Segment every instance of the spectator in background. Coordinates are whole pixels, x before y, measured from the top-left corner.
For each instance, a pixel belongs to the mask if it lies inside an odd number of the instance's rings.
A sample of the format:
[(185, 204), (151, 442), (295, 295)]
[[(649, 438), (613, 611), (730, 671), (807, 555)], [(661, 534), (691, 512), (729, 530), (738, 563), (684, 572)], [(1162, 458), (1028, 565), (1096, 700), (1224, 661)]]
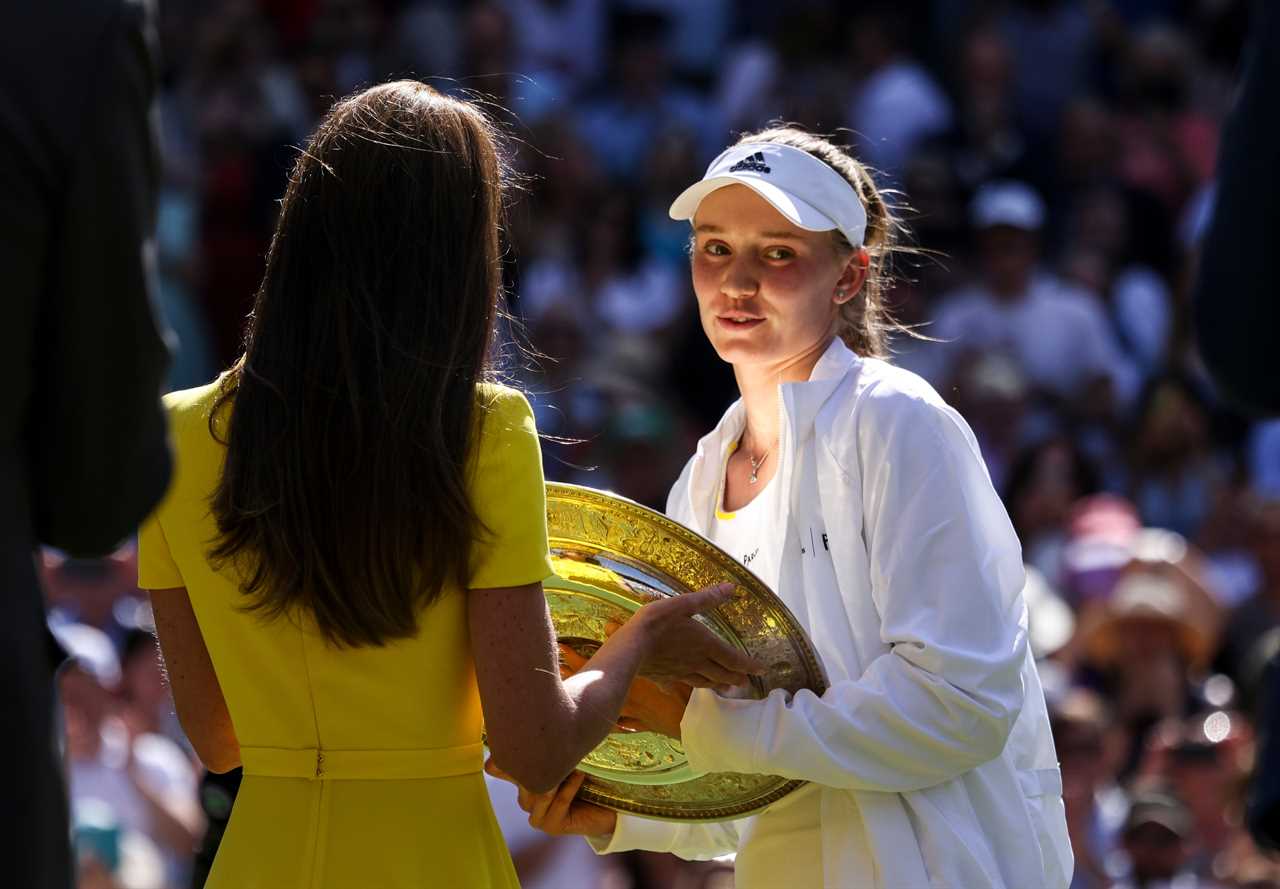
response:
[[(595, 205), (604, 189), (598, 163), (566, 114), (542, 119), (533, 129), (533, 138), (541, 150), (522, 153), (516, 159), (522, 175), (542, 184), (536, 208), (528, 199), (513, 205), (510, 222), (513, 241), (523, 245), (514, 288), (518, 312), (525, 321), (536, 326), (548, 312), (558, 311), (585, 330), (591, 314), (588, 300), (579, 283), (581, 248), (579, 242), (585, 224), (583, 207)], [(552, 357), (559, 358), (558, 352), (548, 351)]]
[(957, 180), (970, 192), (984, 182), (1009, 178), (1026, 179), (1031, 173), (1027, 154), (1028, 148), (1026, 136), (1018, 125), (1014, 94), (1013, 53), (999, 29), (981, 25), (969, 32), (960, 51), (955, 79), (958, 96), (953, 125), (942, 141)]
[(1069, 600), (1076, 608), (1083, 608), (1109, 597), (1123, 570), (1132, 559), (1136, 543), (1142, 531), (1142, 526), (1135, 507), (1125, 499), (1111, 494), (1103, 493), (1081, 499), (1072, 505), (1066, 525), (1066, 538), (1062, 549), (1056, 577)]
[(177, 744), (189, 755), (193, 753), (177, 719), (172, 699), (163, 672), (153, 628), (132, 627), (126, 634), (120, 649), (121, 674), (119, 690), (122, 719), (133, 735), (147, 734), (163, 736)]
[(1012, 466), (1021, 454), (1026, 428), (1025, 420), (1029, 407), (1029, 385), (1021, 368), (1007, 355), (996, 352), (969, 355), (954, 374), (950, 401), (968, 420), (979, 443), (983, 457), (993, 484), (999, 490), (1005, 489)]
[(616, 462), (614, 486), (618, 492), (656, 510), (664, 509), (668, 493), (666, 479), (679, 474), (681, 467), (679, 452), (671, 445), (680, 440), (676, 434), (675, 419), (670, 409), (659, 399), (651, 397), (647, 399), (635, 399), (618, 411), (606, 433), (604, 444), (611, 452)]
[(1183, 803), (1170, 793), (1152, 790), (1141, 793), (1133, 801), (1122, 829), (1121, 842), (1126, 858), (1124, 877), (1112, 885), (1117, 889), (1155, 889), (1175, 886), (1179, 889), (1205, 889), (1213, 884), (1202, 883), (1189, 867), (1194, 848), (1194, 827), (1189, 813)]
[(103, 558), (83, 559), (69, 558), (59, 552), (46, 549), (41, 556), (41, 578), (52, 614), (60, 621), (83, 623), (105, 632), (115, 645), (122, 645), (127, 633), (137, 625), (133, 606), (140, 603), (136, 586), (136, 545), (131, 541)]
[(601, 0), (502, 0), (501, 6), (510, 18), (515, 46), (515, 69), (523, 75), (547, 82), (548, 91), (566, 98), (575, 94), (598, 77), (603, 63), (605, 46), (606, 4)]
[(1206, 406), (1190, 382), (1177, 376), (1168, 376), (1150, 385), (1137, 410), (1129, 467), (1128, 489), (1145, 525), (1169, 529), (1195, 540), (1225, 478), (1212, 450)]
[(860, 4), (849, 21), (850, 58), (857, 67), (857, 82), (848, 108), (848, 124), (855, 134), (860, 157), (873, 168), (892, 178), (899, 179), (907, 160), (921, 141), (944, 131), (951, 125), (952, 113), (949, 101), (923, 66), (906, 54), (903, 44), (903, 32), (908, 26), (903, 12), (881, 3), (869, 6)]
[(1088, 84), (1091, 68), (1097, 48), (1094, 24), (1084, 3), (1074, 0), (1015, 0), (998, 20), (998, 26), (1014, 57), (1013, 79), (1020, 127), (1027, 135), (1034, 148), (1043, 147), (1057, 127), (1062, 111), (1070, 97), (1079, 93)]
[(153, 230), (158, 160), (149, 118), (156, 86), (150, 6), (136, 0), (70, 0), (56, 4), (10, 4), (0, 38), (0, 179), (5, 197), (0, 207), (0, 264), (5, 270), (5, 321), (0, 349), (0, 378), (6, 383), (0, 403), (0, 585), (5, 591), (0, 620), (0, 709), (7, 722), (0, 757), (6, 764), (0, 784), (0, 866), (8, 886), (66, 889), (72, 882), (66, 804), (53, 738), (53, 670), (61, 657), (46, 628), (32, 551), (43, 542), (81, 558), (113, 550), (164, 492), (171, 471), (158, 395), (168, 356), (152, 306), (153, 282), (148, 265), (148, 242)]
[(1060, 583), (1063, 550), (1067, 540), (1073, 506), (1082, 498), (1097, 492), (1099, 484), (1097, 469), (1069, 437), (1055, 436), (1024, 450), (1011, 466), (1004, 493), (1004, 499), (1022, 547), (1024, 561), (1038, 569), (1055, 584)]
[(144, 836), (123, 826), (109, 805), (91, 799), (77, 807), (73, 829), (73, 844), (76, 856), (77, 884), (80, 889), (170, 889), (163, 862), (154, 845)]
[[(513, 24), (510, 18), (499, 4), (482, 0), (461, 9), (459, 17), (461, 48), (459, 60), (461, 83), (447, 85), (458, 98), (466, 100), (473, 90), (478, 90), (492, 101), (498, 109), (512, 109), (521, 93), (521, 86), (529, 82), (520, 82), (512, 68), (512, 60), (514, 48)], [(546, 84), (537, 84), (539, 90)]]
[(614, 5), (633, 10), (663, 15), (669, 23), (666, 44), (673, 68), (685, 81), (701, 88), (709, 82), (721, 64), (724, 46), (736, 24), (735, 11), (741, 16), (741, 4), (730, 0), (699, 0), (695, 3), (679, 0), (615, 0)]
[[(639, 337), (652, 341), (673, 325), (687, 298), (687, 285), (672, 263), (647, 256), (639, 232), (639, 210), (633, 196), (625, 192), (613, 192), (606, 195), (591, 217), (581, 220), (579, 265), (583, 271), (581, 286), (588, 298), (594, 329), (601, 329), (612, 337)], [(660, 366), (660, 358), (655, 355), (651, 364)]]
[(1164, 279), (1149, 267), (1142, 265), (1117, 266), (1104, 250), (1073, 243), (1063, 264), (1063, 277), (1071, 284), (1102, 295), (1110, 326), (1137, 373), (1138, 381), (1144, 383), (1163, 368), (1172, 345), (1173, 321), (1172, 293)]
[(1012, 356), (1035, 388), (1037, 402), (1047, 402), (1071, 415), (1106, 416), (1111, 406), (1123, 405), (1132, 395), (1131, 371), (1115, 345), (1097, 295), (1066, 284), (1038, 268), (1041, 251), (1039, 235), (1045, 221), (1045, 204), (1032, 188), (1018, 182), (1008, 181), (985, 184), (974, 198), (971, 211), (982, 263), (980, 280), (943, 298), (929, 334), (938, 338), (945, 355), (935, 382), (943, 391), (960, 358), (977, 351), (1000, 351)]
[(1130, 742), (1124, 728), (1116, 722), (1105, 699), (1093, 690), (1075, 688), (1050, 706), (1050, 714), (1055, 746), (1063, 772), (1063, 796), (1076, 864), (1071, 889), (1105, 889), (1112, 883), (1107, 868), (1108, 860), (1118, 845), (1122, 825), (1129, 808), (1128, 795), (1116, 781)]
[(54, 633), (71, 655), (74, 663), (61, 675), (67, 736), (67, 756), (73, 814), (80, 815), (86, 807), (108, 810), (121, 828), (148, 839), (162, 863), (168, 887), (187, 884), (191, 852), (202, 825), (196, 802), (196, 774), (191, 760), (172, 740), (130, 724), (118, 696), (123, 672), (113, 645), (104, 633), (82, 624), (54, 624)]
[(1204, 114), (1190, 105), (1190, 46), (1181, 33), (1166, 24), (1148, 26), (1137, 35), (1121, 75), (1126, 111), (1119, 119), (1120, 173), (1126, 184), (1157, 197), (1167, 210), (1175, 214), (1212, 175), (1217, 149), (1217, 126)]
[[(313, 51), (318, 51), (331, 60), (335, 93), (340, 96), (371, 82), (376, 77), (375, 62), (375, 41), (381, 28), (380, 11), (382, 4), (366, 0), (320, 0), (316, 4), (316, 14), (310, 23), (309, 44)], [(293, 133), (296, 139), (301, 139), (307, 134), (305, 130)]]
[(1257, 591), (1234, 609), (1228, 616), (1218, 657), (1219, 666), (1240, 685), (1251, 698), (1257, 692), (1269, 652), (1263, 642), (1274, 629), (1280, 626), (1280, 499), (1268, 499), (1256, 504), (1248, 548), (1259, 567), (1260, 581)]
[(651, 146), (642, 185), (637, 195), (639, 218), (637, 235), (649, 257), (666, 263), (682, 273), (688, 257), (689, 245), (688, 231), (676, 221), (670, 219), (661, 196), (674, 192), (685, 182), (696, 176), (699, 168), (699, 147), (694, 133), (669, 128)]
[[(1059, 259), (1067, 260), (1075, 250), (1097, 251), (1113, 275), (1130, 268), (1147, 269), (1168, 277), (1176, 267), (1176, 249), (1172, 243), (1175, 215), (1153, 194), (1125, 182), (1123, 175), (1118, 112), (1098, 96), (1083, 96), (1072, 101), (1064, 111), (1055, 148), (1053, 170), (1045, 191), (1052, 210), (1046, 237), (1059, 246)], [(1132, 348), (1146, 345), (1141, 337), (1126, 339), (1127, 328), (1121, 328), (1122, 346)]]
[(1132, 740), (1118, 773), (1126, 779), (1137, 771), (1149, 731), (1162, 720), (1182, 717), (1192, 710), (1217, 639), (1220, 617), (1216, 605), (1194, 576), (1168, 558), (1159, 560), (1135, 559), (1126, 567), (1110, 596), (1083, 609), (1074, 646), (1085, 667), (1096, 671), (1101, 688), (1114, 705), (1117, 719)]
[(1171, 720), (1154, 731), (1143, 769), (1145, 779), (1154, 778), (1169, 787), (1186, 806), (1191, 817), (1195, 841), (1186, 867), (1204, 879), (1230, 879), (1242, 865), (1241, 857), (1251, 855), (1243, 829), (1244, 790), (1252, 762), (1252, 734), (1241, 714), (1220, 710), (1195, 713), (1183, 720)]
[(669, 126), (695, 133), (702, 151), (709, 151), (720, 132), (712, 106), (698, 95), (677, 85), (671, 78), (666, 40), (670, 23), (665, 17), (655, 13), (615, 11), (611, 22), (614, 68), (611, 89), (590, 98), (578, 116), (579, 131), (609, 175), (623, 181), (635, 181), (642, 174), (647, 149)]
[(204, 269), (200, 308), (208, 324), (214, 366), (225, 367), (238, 354), (244, 322), (263, 271), (263, 260), (273, 226), (277, 200), (283, 188), (285, 149), (309, 122), (308, 108), (301, 107), (292, 70), (279, 70), (272, 64), (271, 31), (252, 5), (234, 2), (211, 15), (194, 50), (189, 92), (184, 105), (201, 159), (200, 171), (202, 195), (198, 222), (200, 261)]

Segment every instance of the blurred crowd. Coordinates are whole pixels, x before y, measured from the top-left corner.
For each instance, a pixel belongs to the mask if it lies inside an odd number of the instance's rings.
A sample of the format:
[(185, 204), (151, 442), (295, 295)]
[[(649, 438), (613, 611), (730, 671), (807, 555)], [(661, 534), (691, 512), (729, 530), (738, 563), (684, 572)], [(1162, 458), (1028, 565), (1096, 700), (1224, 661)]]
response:
[[(1252, 843), (1243, 825), (1265, 664), (1280, 647), (1280, 422), (1249, 419), (1221, 399), (1198, 361), (1187, 299), (1210, 212), (1218, 134), (1232, 95), (1249, 16), (1245, 0), (788, 0), (456, 0), (164, 0), (159, 4), (163, 63), (160, 123), (165, 157), (157, 236), (163, 310), (180, 341), (170, 387), (203, 384), (236, 356), (291, 158), (332, 99), (388, 77), (412, 76), (483, 103), (503, 127), (515, 185), (509, 206), (507, 288), (512, 321), (504, 371), (530, 393), (543, 434), (547, 477), (611, 489), (659, 509), (685, 458), (734, 396), (732, 375), (705, 343), (693, 306), (686, 256), (688, 225), (667, 219), (666, 206), (736, 134), (782, 119), (841, 139), (892, 189), (913, 250), (898, 257), (890, 304), (905, 328), (893, 338), (896, 362), (928, 378), (970, 421), (1025, 549), (1031, 637), (1049, 696), (1077, 865), (1074, 888), (1280, 886), (1280, 864)], [(200, 882), (191, 851), (226, 818), (231, 793), (206, 782), (171, 713), (128, 547), (106, 561), (43, 558), (54, 626), (76, 661), (60, 681), (82, 887), (178, 887)], [(494, 799), (527, 886), (730, 887), (732, 868), (638, 853), (597, 860), (580, 841), (553, 841), (530, 832), (504, 787)]]

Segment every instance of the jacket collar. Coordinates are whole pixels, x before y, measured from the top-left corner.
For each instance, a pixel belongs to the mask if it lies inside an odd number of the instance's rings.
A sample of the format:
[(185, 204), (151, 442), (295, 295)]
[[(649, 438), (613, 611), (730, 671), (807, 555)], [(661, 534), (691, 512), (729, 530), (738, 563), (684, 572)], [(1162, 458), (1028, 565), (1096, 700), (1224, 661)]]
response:
[[(745, 425), (745, 407), (740, 397), (731, 405), (715, 428), (700, 440), (690, 467), (684, 507), (687, 515), (678, 517), (700, 534), (707, 534), (711, 512), (706, 506), (719, 488), (721, 470), (729, 448), (741, 435)], [(792, 444), (790, 450), (814, 422), (819, 411), (849, 372), (861, 360), (836, 336), (815, 365), (808, 381), (784, 384), (780, 388), (783, 433)], [(783, 471), (778, 480), (785, 485), (791, 474)]]

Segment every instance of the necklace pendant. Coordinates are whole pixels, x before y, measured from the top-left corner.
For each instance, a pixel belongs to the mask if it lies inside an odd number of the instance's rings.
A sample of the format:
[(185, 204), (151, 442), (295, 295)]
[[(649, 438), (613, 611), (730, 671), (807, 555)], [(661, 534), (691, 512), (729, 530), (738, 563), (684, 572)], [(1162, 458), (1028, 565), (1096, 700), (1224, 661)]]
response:
[(753, 469), (749, 476), (749, 484), (753, 485), (757, 484), (758, 480), (757, 473), (755, 469)]

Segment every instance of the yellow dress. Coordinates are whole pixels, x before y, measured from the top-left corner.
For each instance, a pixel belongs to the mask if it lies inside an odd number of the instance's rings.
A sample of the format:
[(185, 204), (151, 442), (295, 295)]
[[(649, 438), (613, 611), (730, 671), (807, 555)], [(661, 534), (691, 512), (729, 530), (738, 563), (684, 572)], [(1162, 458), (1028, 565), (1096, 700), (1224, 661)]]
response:
[[(168, 494), (141, 530), (139, 545), (140, 586), (147, 589), (186, 587), (229, 709), (242, 752), (245, 777), (207, 886), (211, 889), (385, 889), (519, 887), (488, 799), (482, 771), (482, 716), (469, 642), (464, 591), (451, 590), (422, 612), (418, 635), (379, 647), (336, 649), (325, 642), (312, 622), (302, 617), (270, 621), (244, 611), (236, 578), (213, 570), (204, 556), (217, 530), (207, 504), (221, 471), (224, 449), (208, 432), (216, 383), (166, 396), (177, 469)], [(503, 387), (482, 387), (481, 400), (488, 404), (471, 489), (473, 505), (492, 537), (474, 546), (470, 588), (517, 586), (550, 576), (540, 453), (531, 411), (522, 394)]]

